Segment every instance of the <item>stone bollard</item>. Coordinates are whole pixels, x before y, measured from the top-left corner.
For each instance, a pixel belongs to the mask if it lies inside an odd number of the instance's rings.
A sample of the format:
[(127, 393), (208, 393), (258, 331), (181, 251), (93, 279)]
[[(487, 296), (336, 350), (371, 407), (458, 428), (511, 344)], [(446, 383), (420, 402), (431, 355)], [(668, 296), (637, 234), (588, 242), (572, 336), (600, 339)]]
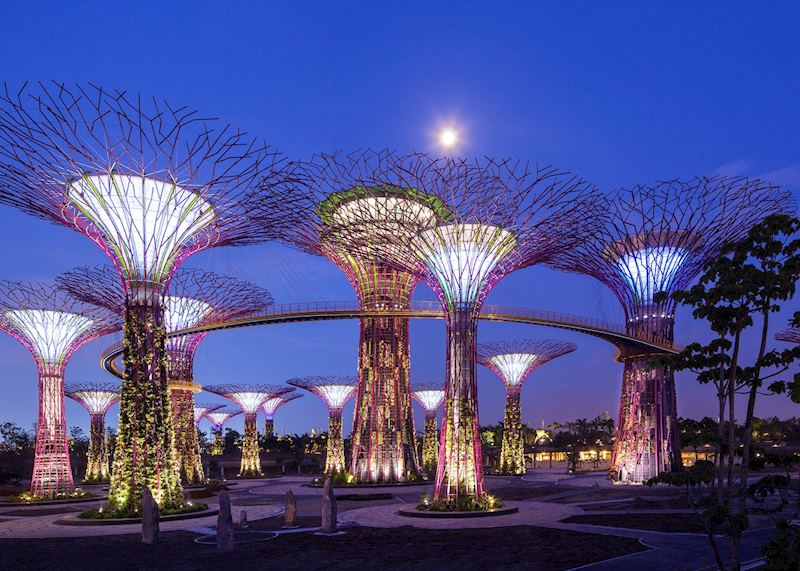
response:
[(248, 527), (247, 515), (247, 511), (243, 509), (240, 511), (239, 528), (242, 529), (247, 529)]
[(338, 530), (337, 523), (337, 509), (336, 502), (333, 490), (333, 484), (329, 475), (325, 480), (322, 493), (322, 511), (321, 515), (322, 523), (319, 533), (328, 534), (336, 534)]
[(284, 522), (283, 529), (290, 529), (300, 527), (296, 522), (297, 510), (296, 500), (291, 489), (287, 491), (285, 501)]
[(216, 531), (217, 543), (217, 550), (223, 552), (229, 552), (233, 550), (235, 542), (230, 500), (229, 494), (227, 490), (222, 490), (219, 495), (219, 511)]
[(159, 510), (158, 505), (154, 499), (149, 488), (145, 488), (143, 492), (142, 503), (142, 528), (141, 532), (142, 538), (142, 542), (146, 544), (151, 544), (156, 543), (159, 539)]

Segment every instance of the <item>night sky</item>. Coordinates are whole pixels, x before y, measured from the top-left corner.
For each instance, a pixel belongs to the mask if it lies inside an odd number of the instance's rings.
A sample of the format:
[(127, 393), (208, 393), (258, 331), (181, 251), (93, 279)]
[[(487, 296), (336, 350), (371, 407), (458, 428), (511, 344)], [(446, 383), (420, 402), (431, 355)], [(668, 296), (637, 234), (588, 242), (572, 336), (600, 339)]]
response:
[[(309, 158), (314, 152), (388, 146), (401, 152), (434, 151), (436, 129), (452, 123), (463, 131), (462, 155), (510, 156), (555, 165), (589, 179), (604, 190), (657, 179), (716, 174), (762, 176), (796, 190), (800, 187), (800, 106), (796, 103), (800, 86), (800, 6), (787, 2), (593, 3), (395, 2), (136, 2), (4, 2), (0, 36), (2, 78), (16, 83), (29, 79), (85, 81), (160, 97), (220, 117), (262, 137), (294, 159)], [(335, 321), (250, 328), (210, 334), (198, 351), (194, 373), (199, 383), (256, 382), (282, 383), (293, 376), (355, 373), (358, 335), (357, 321)], [(535, 424), (617, 413), (622, 367), (613, 360), (615, 348), (602, 340), (548, 328), (503, 324), (481, 324), (480, 340), (547, 337), (575, 342), (579, 350), (535, 370), (523, 389), (523, 421)], [(341, 271), (327, 261), (272, 245), (211, 250), (194, 256), (185, 264), (248, 279), (271, 290), (278, 302), (355, 299)], [(105, 262), (102, 252), (84, 236), (0, 206), (0, 279), (47, 280), (75, 266)], [(622, 312), (614, 296), (590, 278), (531, 267), (505, 278), (488, 297), (487, 303), (547, 309), (622, 322)], [(36, 421), (37, 375), (33, 361), (18, 342), (0, 333), (0, 419), (29, 427)], [(440, 321), (412, 321), (412, 382), (441, 382), (444, 370), (444, 324)], [(307, 395), (276, 413), (276, 431), (293, 433), (326, 426), (326, 412), (319, 398)], [(686, 375), (678, 375), (678, 410), (683, 417), (714, 416), (715, 395)], [(115, 339), (105, 338), (86, 345), (74, 355), (67, 369), (67, 381), (114, 380), (97, 366), (103, 348)], [(480, 422), (494, 423), (502, 419), (503, 387), (493, 373), (479, 368)], [(784, 396), (760, 398), (756, 415), (798, 416), (800, 410)], [(676, 340), (684, 343), (704, 335), (704, 328), (682, 309), (677, 315)], [(88, 429), (88, 416), (78, 404), (67, 401), (67, 423)], [(776, 332), (800, 305), (797, 299), (772, 321)], [(424, 283), (417, 288), (414, 299), (434, 299)], [(109, 411), (109, 424), (116, 425), (117, 406)], [(198, 401), (217, 402), (219, 397), (201, 394)], [(352, 402), (345, 410), (345, 427), (352, 417)], [(420, 409), (414, 404), (418, 429), (423, 425)], [(241, 416), (229, 426), (241, 428)]]

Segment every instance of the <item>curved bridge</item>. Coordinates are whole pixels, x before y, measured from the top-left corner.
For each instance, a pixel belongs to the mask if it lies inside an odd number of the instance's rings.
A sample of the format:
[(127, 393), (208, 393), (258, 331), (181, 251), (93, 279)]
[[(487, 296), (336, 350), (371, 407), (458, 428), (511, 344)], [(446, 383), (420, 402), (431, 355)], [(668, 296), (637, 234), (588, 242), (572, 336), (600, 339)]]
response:
[[(413, 301), (408, 309), (398, 309), (362, 310), (358, 301), (340, 302), (328, 302), (322, 301), (276, 305), (265, 311), (240, 317), (229, 321), (202, 325), (173, 332), (169, 336), (177, 336), (250, 326), (309, 321), (382, 317), (424, 318), (443, 319), (445, 315), (437, 301)], [(626, 332), (624, 325), (596, 319), (543, 310), (485, 304), (479, 316), (480, 320), (520, 323), (553, 327), (587, 334), (606, 340), (618, 348), (618, 356), (639, 353), (676, 353), (681, 350), (675, 344), (655, 336), (639, 334), (633, 335)], [(114, 361), (122, 354), (121, 342), (106, 349), (101, 357), (101, 365), (106, 371), (119, 377), (123, 375)]]

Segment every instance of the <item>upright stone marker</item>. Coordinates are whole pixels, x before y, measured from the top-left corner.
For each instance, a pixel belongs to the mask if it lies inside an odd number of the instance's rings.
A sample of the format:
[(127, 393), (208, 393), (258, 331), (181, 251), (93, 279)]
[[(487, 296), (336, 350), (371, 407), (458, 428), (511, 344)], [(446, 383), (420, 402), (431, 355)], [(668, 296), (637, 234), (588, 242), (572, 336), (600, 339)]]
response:
[(229, 552), (233, 550), (235, 541), (234, 534), (234, 528), (232, 518), (230, 499), (228, 491), (224, 490), (219, 493), (219, 511), (216, 531), (217, 541), (217, 550), (223, 552)]
[(240, 510), (239, 528), (242, 529), (248, 529), (247, 511), (244, 509)]
[(319, 533), (334, 534), (338, 531), (337, 522), (337, 508), (331, 479), (329, 475), (325, 480), (322, 493), (322, 511), (321, 516), (322, 522)]
[(300, 526), (296, 523), (297, 507), (295, 498), (291, 489), (287, 491), (285, 500), (284, 523), (283, 528), (296, 528)]
[(142, 502), (142, 542), (146, 544), (152, 544), (158, 541), (159, 537), (159, 510), (158, 505), (154, 499), (149, 488), (145, 488), (143, 493)]

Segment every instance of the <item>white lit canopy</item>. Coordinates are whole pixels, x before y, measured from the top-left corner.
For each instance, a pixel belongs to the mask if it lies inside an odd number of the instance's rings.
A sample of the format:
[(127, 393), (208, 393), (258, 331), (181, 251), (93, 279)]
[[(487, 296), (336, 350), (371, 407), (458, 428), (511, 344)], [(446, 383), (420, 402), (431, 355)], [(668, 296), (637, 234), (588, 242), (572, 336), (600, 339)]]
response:
[(119, 400), (119, 392), (97, 389), (95, 390), (81, 390), (69, 392), (68, 396), (81, 403), (86, 408), (90, 415), (100, 415), (105, 414), (112, 405)]
[(70, 183), (67, 198), (102, 234), (110, 255), (114, 256), (131, 282), (163, 284), (169, 274), (176, 257), (181, 249), (213, 222), (215, 215), (213, 207), (198, 194), (173, 183), (143, 176), (129, 176), (112, 172), (108, 174), (85, 176)]
[(215, 427), (219, 428), (232, 417), (237, 415), (239, 412), (225, 411), (214, 411), (206, 414), (206, 416), (212, 423)]
[(446, 394), (443, 389), (424, 389), (422, 390), (417, 390), (412, 393), (414, 398), (422, 405), (426, 412), (435, 412), (442, 403)]
[(644, 247), (622, 255), (617, 261), (617, 267), (638, 303), (646, 305), (652, 304), (655, 294), (662, 291), (669, 292), (676, 277), (682, 266), (687, 260), (690, 254), (689, 250), (685, 248), (669, 246), (660, 246), (656, 247)]
[(535, 354), (525, 353), (509, 353), (496, 355), (490, 358), (493, 365), (501, 372), (504, 383), (510, 388), (515, 388), (521, 386), (534, 363), (538, 360), (539, 356)]
[(72, 344), (94, 324), (93, 320), (79, 314), (49, 310), (42, 310), (25, 309), (6, 311), (5, 316), (28, 341), (31, 345), (36, 357), (48, 364), (56, 364), (61, 363), (68, 353)]
[(268, 399), (263, 403), (262, 407), (266, 415), (266, 418), (270, 420), (273, 419), (274, 415), (278, 408), (279, 408), (290, 399), (288, 399), (284, 396), (277, 396)]
[(357, 388), (355, 385), (335, 384), (318, 385), (315, 390), (319, 396), (325, 400), (331, 410), (340, 410), (344, 405), (354, 394)]
[(447, 301), (459, 308), (467, 308), (476, 302), (498, 265), (516, 246), (516, 239), (511, 232), (496, 226), (480, 224), (449, 224), (421, 232), (413, 244), (418, 256), (422, 259), (441, 288)]
[(231, 393), (227, 395), (230, 399), (235, 401), (241, 408), (245, 414), (256, 414), (263, 403), (266, 399), (270, 398), (271, 394), (272, 393), (259, 391), (243, 391), (239, 392)]

